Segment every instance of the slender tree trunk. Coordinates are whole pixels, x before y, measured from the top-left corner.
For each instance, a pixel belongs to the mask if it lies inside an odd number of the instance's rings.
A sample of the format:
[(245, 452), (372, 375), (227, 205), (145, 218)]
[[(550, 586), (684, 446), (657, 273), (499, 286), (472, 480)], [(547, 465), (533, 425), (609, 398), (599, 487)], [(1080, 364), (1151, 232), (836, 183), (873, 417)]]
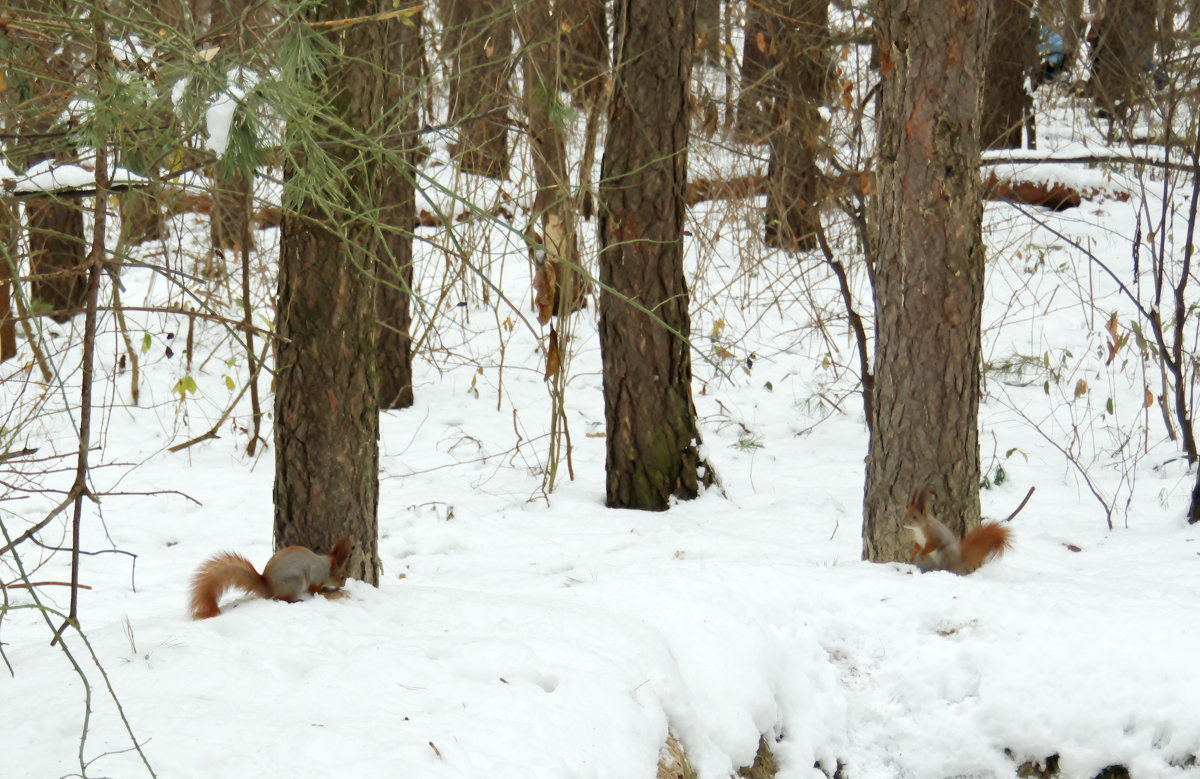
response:
[[(253, 169), (241, 169), (219, 158), (209, 168), (212, 208), (209, 216), (211, 249), (214, 255), (207, 270), (212, 276), (227, 272), (226, 264), (218, 259), (222, 255), (239, 256), (246, 250), (253, 250), (254, 233), (252, 220), (255, 173)], [(210, 3), (197, 3), (195, 9), (201, 19), (207, 19), (206, 31), (212, 35), (223, 35), (242, 53), (253, 39), (249, 28), (266, 20), (269, 9), (259, 0), (218, 0)], [(231, 80), (241, 77), (236, 74), (230, 74)], [(249, 240), (250, 246), (242, 245)]]
[[(349, 217), (332, 229), (325, 209), (305, 192), (290, 192), (292, 170), (285, 170), (285, 202), (298, 203), (296, 212), (286, 214), (282, 224), (277, 324), (279, 335), (275, 405), (275, 546), (298, 544), (328, 550), (342, 535), (351, 538), (356, 548), (351, 560), (351, 575), (373, 584), (378, 582), (377, 527), (378, 479), (378, 378), (375, 353), (375, 282), (364, 269), (373, 268), (378, 231), (369, 219), (378, 203), (372, 187), (378, 180), (378, 156), (353, 136), (375, 129), (385, 97), (383, 61), (386, 43), (382, 25), (364, 23), (323, 28), (338, 56), (329, 62), (319, 86), (333, 115), (329, 118), (327, 151), (344, 173), (341, 193), (357, 217)], [(383, 4), (364, 0), (331, 0), (308, 10), (309, 22), (362, 17), (384, 10)]]
[(714, 63), (719, 62), (721, 43), (720, 25), (722, 0), (696, 0), (696, 28), (695, 32), (696, 44), (696, 59), (710, 61)]
[[(554, 267), (551, 273), (555, 281), (553, 312), (559, 315), (568, 314), (583, 307), (588, 290), (586, 279), (578, 270), (580, 260), (576, 231), (577, 216), (572, 196), (566, 144), (567, 125), (554, 114), (563, 115), (559, 102), (563, 81), (559, 67), (560, 58), (559, 43), (561, 37), (554, 25), (550, 9), (539, 3), (526, 3), (520, 10), (520, 35), (524, 52), (524, 98), (533, 166), (538, 187), (532, 211), (531, 231), (536, 224), (540, 239), (533, 242), (535, 251)], [(568, 289), (568, 299), (563, 299), (561, 292)]]
[(756, 2), (746, 3), (745, 34), (743, 42), (739, 90), (737, 104), (736, 130), (743, 139), (756, 143), (761, 141), (770, 130), (773, 117), (776, 94), (772, 73), (777, 64), (776, 38), (779, 25), (779, 14), (768, 9), (767, 4)]
[(412, 227), (416, 218), (415, 190), (412, 170), (418, 142), (421, 83), (421, 17), (418, 11), (409, 24), (397, 19), (387, 22), (387, 108), (390, 118), (385, 124), (390, 127), (389, 151), (396, 156), (380, 165), (381, 181), (379, 185), (383, 207), (379, 217), (385, 231), (383, 238), (384, 251), (379, 264), (380, 283), (377, 289), (377, 347), (379, 370), (380, 407), (387, 409), (408, 408), (413, 404), (411, 322), (411, 297), (413, 281)]
[(555, 28), (560, 32), (561, 64), (564, 81), (569, 88), (573, 99), (581, 104), (590, 105), (599, 101), (605, 88), (605, 79), (610, 67), (609, 35), (604, 0), (555, 0), (553, 11)]
[[(242, 170), (229, 169), (218, 161), (211, 168), (210, 192), (212, 205), (210, 215), (210, 240), (213, 251), (226, 253), (231, 257), (239, 256), (243, 249), (253, 249), (253, 245), (243, 248), (243, 242), (249, 240), (253, 244), (252, 215), (253, 174)], [(226, 269), (214, 265), (213, 272), (222, 272)]]
[(979, 175), (979, 101), (985, 48), (985, 3), (968, 0), (892, 0), (882, 5), (879, 17), (881, 86), (878, 113), (878, 157), (877, 194), (871, 204), (876, 326), (874, 419), (867, 458), (863, 557), (873, 561), (906, 559), (908, 550), (901, 523), (911, 489), (931, 487), (942, 519), (957, 532), (980, 521), (978, 417), (984, 252), (981, 237), (982, 196)]
[(687, 179), (688, 93), (694, 33), (693, 4), (690, 0), (617, 0), (615, 14), (617, 34), (609, 130), (603, 157), (600, 218), (602, 291), (600, 302), (600, 329), (607, 431), (607, 506), (664, 511), (672, 498), (691, 499), (716, 477), (702, 457), (691, 392), (688, 296), (683, 274), (683, 195)]
[(992, 14), (985, 69), (983, 108), (981, 120), (981, 141), (984, 148), (1021, 148), (1023, 144), (1022, 129), (1027, 127), (1032, 130), (1032, 98), (1027, 89), (1027, 76), (1031, 73), (1034, 63), (1038, 28), (1028, 0), (992, 0)]
[(554, 4), (554, 24), (562, 34), (559, 42), (563, 82), (569, 87), (573, 104), (581, 107), (585, 114), (584, 147), (580, 163), (579, 186), (581, 192), (580, 215), (587, 220), (594, 216), (593, 186), (596, 144), (602, 111), (606, 98), (607, 77), (610, 65), (609, 39), (605, 0), (557, 0)]
[(458, 126), (458, 139), (451, 147), (451, 153), (461, 171), (499, 179), (506, 178), (509, 169), (508, 132), (509, 81), (512, 49), (512, 0), (443, 0), (442, 7), (446, 42), (451, 62), (449, 124)]
[(12, 313), (13, 281), (16, 277), (17, 258), (16, 247), (19, 224), (12, 205), (7, 202), (0, 202), (0, 363), (17, 356), (15, 320)]
[(817, 236), (821, 228), (820, 212), (825, 186), (816, 160), (824, 144), (823, 136), (824, 124), (819, 109), (826, 97), (829, 49), (827, 0), (783, 0), (775, 5), (779, 12), (777, 45), (779, 62), (773, 81), (778, 98), (775, 102), (775, 118), (768, 137), (771, 151), (764, 237), (766, 245), (791, 251), (806, 251), (818, 248)]

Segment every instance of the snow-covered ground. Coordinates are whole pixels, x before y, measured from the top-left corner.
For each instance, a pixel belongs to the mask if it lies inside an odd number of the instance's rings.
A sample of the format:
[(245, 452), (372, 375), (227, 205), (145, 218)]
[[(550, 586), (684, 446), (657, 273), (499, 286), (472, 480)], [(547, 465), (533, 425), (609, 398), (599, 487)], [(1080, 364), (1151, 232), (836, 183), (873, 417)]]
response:
[[(1091, 200), (1063, 215), (1033, 210), (1055, 235), (1004, 203), (987, 205), (986, 399), (981, 410), (986, 516), (1005, 517), (1032, 486), (1035, 497), (1013, 523), (1014, 549), (967, 578), (860, 561), (865, 427), (852, 369), (856, 362), (837, 290), (818, 257), (791, 259), (761, 249), (755, 212), (715, 203), (698, 207), (690, 224), (695, 396), (706, 453), (723, 487), (660, 514), (605, 509), (603, 411), (594, 306), (575, 319), (568, 410), (575, 478), (543, 492), (550, 410), (538, 341), (528, 327), (529, 265), (516, 231), (474, 222), (455, 228), (520, 311), (482, 304), (482, 285), (467, 278), (433, 314), (448, 267), (445, 233), (422, 229), (415, 407), (382, 416), (379, 523), (384, 576), (378, 590), (352, 581), (347, 599), (289, 604), (233, 598), (219, 618), (194, 623), (184, 614), (190, 575), (207, 556), (236, 549), (261, 566), (271, 554), (273, 450), (246, 458), (247, 399), (213, 439), (172, 454), (166, 448), (207, 431), (247, 378), (243, 354), (221, 326), (197, 322), (191, 372), (184, 366), (185, 319), (173, 314), (130, 314), (133, 344), (142, 351), (141, 406), (130, 404), (129, 375), (116, 369), (125, 346), (109, 318), (103, 327), (93, 490), (112, 494), (84, 507), (84, 549), (126, 551), (83, 558), (80, 615), (91, 649), (69, 630), (64, 641), (92, 689), (84, 746), (85, 689), (37, 611), (10, 609), (0, 624), (0, 645), (13, 673), (0, 668), (0, 778), (78, 775), (82, 753), (89, 776), (131, 777), (146, 773), (95, 665), (102, 665), (151, 767), (161, 777), (651, 778), (669, 731), (677, 735), (701, 779), (722, 779), (750, 760), (765, 733), (786, 778), (831, 775), (840, 760), (850, 778), (1014, 776), (1017, 764), (1059, 754), (1062, 776), (1090, 777), (1109, 764), (1125, 764), (1135, 777), (1200, 776), (1200, 669), (1195, 661), (1200, 638), (1200, 529), (1183, 521), (1193, 478), (1144, 391), (1160, 392), (1157, 368), (1129, 340), (1107, 365), (1110, 314), (1128, 334), (1133, 308), (1067, 238), (1107, 261), (1134, 288), (1129, 249), (1140, 207), (1158, 214), (1157, 193), (1126, 174), (1062, 167), (1061, 177), (1136, 193), (1129, 201)], [(12, 447), (38, 446), (38, 457), (73, 453), (80, 322), (44, 326), (67, 393), (27, 383), (28, 347), (0, 373)], [(207, 225), (186, 216), (171, 241), (141, 248), (137, 258), (187, 271)], [(126, 305), (173, 303), (180, 293), (145, 267), (124, 269)], [(0, 521), (18, 534), (62, 496), (24, 492), (0, 503)], [(65, 581), (68, 556), (25, 544), (18, 549), (34, 581)], [(275, 231), (260, 232), (258, 312), (268, 319)], [(1067, 150), (1086, 132), (1051, 114), (1040, 121), (1042, 146)], [(0, 463), (5, 484), (64, 490), (71, 474), (49, 473), (21, 483)], [(212, 299), (218, 312), (238, 319), (237, 290), (217, 286)], [(48, 607), (66, 610), (66, 588), (46, 585), (38, 595)], [(63, 519), (40, 536), (48, 546), (67, 542)], [(429, 176), (452, 189), (464, 184), (440, 165)], [(860, 310), (870, 312), (861, 266), (854, 272)], [(30, 604), (28, 591), (8, 589), (9, 606)], [(173, 387), (190, 374), (198, 391), (181, 395)], [(1167, 244), (1178, 251), (1184, 239), (1177, 220)], [(853, 247), (852, 235), (833, 228), (839, 247)], [(7, 557), (0, 577), (18, 579)], [(23, 470), (69, 467), (69, 459)]]

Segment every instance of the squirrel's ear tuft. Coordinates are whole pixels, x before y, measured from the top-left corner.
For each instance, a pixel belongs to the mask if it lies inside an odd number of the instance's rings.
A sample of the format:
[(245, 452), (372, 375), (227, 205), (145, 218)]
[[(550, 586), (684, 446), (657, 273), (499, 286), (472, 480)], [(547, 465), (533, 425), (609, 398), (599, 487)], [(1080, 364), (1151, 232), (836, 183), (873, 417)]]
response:
[(926, 513), (929, 509), (929, 503), (932, 493), (926, 486), (919, 488), (915, 488), (911, 493), (908, 508), (908, 512), (912, 514)]
[(333, 550), (332, 554), (336, 559), (341, 560), (347, 558), (350, 554), (352, 550), (352, 544), (348, 538), (342, 537), (337, 543)]

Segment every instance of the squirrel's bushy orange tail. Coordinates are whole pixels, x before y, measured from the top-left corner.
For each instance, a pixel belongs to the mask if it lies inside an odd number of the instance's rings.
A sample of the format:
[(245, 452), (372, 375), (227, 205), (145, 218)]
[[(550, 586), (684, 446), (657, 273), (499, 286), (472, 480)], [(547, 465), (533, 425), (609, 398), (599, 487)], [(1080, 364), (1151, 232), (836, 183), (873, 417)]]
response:
[(240, 555), (226, 552), (215, 556), (207, 561), (198, 571), (193, 580), (190, 608), (193, 619), (203, 619), (217, 616), (220, 612), (218, 604), (220, 598), (225, 591), (232, 587), (241, 589), (248, 593), (269, 599), (271, 595), (271, 588), (265, 577), (258, 573), (251, 563)]
[(966, 533), (962, 540), (961, 547), (963, 573), (969, 573), (976, 570), (986, 562), (1000, 555), (1011, 546), (1011, 533), (1005, 525), (994, 522), (986, 522)]

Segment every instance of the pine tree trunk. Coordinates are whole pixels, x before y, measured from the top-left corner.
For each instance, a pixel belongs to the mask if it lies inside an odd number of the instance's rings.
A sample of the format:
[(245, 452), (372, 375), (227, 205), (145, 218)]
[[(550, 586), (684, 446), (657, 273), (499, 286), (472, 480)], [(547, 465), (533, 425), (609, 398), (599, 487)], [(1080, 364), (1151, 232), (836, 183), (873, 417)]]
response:
[(385, 249), (380, 258), (376, 306), (378, 315), (377, 344), (379, 375), (380, 407), (386, 409), (403, 409), (413, 405), (411, 321), (411, 294), (414, 281), (412, 231), (416, 218), (415, 192), (412, 167), (415, 160), (418, 138), (421, 85), (421, 17), (419, 11), (408, 24), (398, 19), (386, 23), (388, 38), (387, 68), (388, 74), (386, 105), (391, 116), (384, 124), (392, 128), (389, 149), (397, 157), (381, 164), (380, 194), (383, 207), (379, 217), (385, 229), (383, 240)]
[(1022, 128), (1032, 128), (1032, 98), (1027, 89), (1027, 77), (1033, 69), (1036, 49), (1037, 24), (1029, 6), (1029, 0), (992, 0), (992, 16), (985, 68), (984, 93), (981, 123), (981, 141), (984, 148), (998, 148), (1017, 149), (1023, 146)]
[(688, 296), (683, 274), (684, 189), (687, 181), (688, 93), (694, 31), (694, 4), (688, 0), (617, 0), (615, 12), (617, 35), (609, 130), (603, 158), (600, 217), (602, 292), (600, 302), (600, 329), (607, 431), (607, 506), (665, 511), (672, 498), (692, 499), (716, 477), (699, 452), (699, 438), (691, 392)]
[[(368, 217), (348, 218), (331, 231), (326, 211), (305, 192), (291, 192), (291, 167), (285, 171), (285, 202), (298, 204), (295, 212), (284, 215), (281, 237), (277, 326), (279, 333), (275, 404), (275, 546), (298, 544), (329, 550), (342, 535), (351, 538), (356, 548), (351, 561), (351, 575), (373, 584), (378, 583), (377, 526), (378, 480), (378, 380), (375, 351), (375, 284), (367, 270), (373, 266), (378, 234)], [(339, 55), (326, 66), (326, 76), (319, 84), (333, 114), (328, 120), (326, 149), (344, 172), (342, 196), (356, 214), (371, 214), (379, 201), (372, 193), (378, 174), (378, 157), (346, 134), (341, 124), (360, 134), (374, 129), (384, 101), (383, 59), (386, 41), (382, 25), (364, 23), (322, 29)], [(306, 21), (335, 20), (369, 15), (387, 9), (366, 0), (332, 0), (310, 8)]]
[(919, 486), (933, 489), (942, 519), (957, 532), (980, 521), (978, 419), (984, 254), (981, 236), (982, 197), (979, 173), (979, 112), (986, 4), (971, 0), (897, 0), (882, 4), (879, 19), (882, 85), (879, 98), (877, 194), (871, 205), (876, 318), (874, 418), (867, 460), (863, 557), (873, 561), (905, 560), (909, 549), (901, 523), (910, 491)]
[(777, 5), (780, 21), (777, 41), (778, 67), (773, 82), (778, 99), (774, 102), (775, 117), (768, 136), (771, 153), (768, 170), (768, 188), (764, 237), (765, 245), (793, 252), (818, 248), (817, 236), (821, 228), (820, 211), (825, 187), (817, 159), (823, 145), (824, 124), (819, 109), (826, 96), (829, 52), (828, 29), (828, 3), (824, 0), (784, 0)]
[(442, 6), (446, 45), (451, 64), (449, 124), (458, 126), (458, 140), (451, 145), (451, 153), (461, 171), (499, 179), (507, 177), (509, 165), (508, 142), (509, 71), (512, 51), (512, 0), (443, 0)]

